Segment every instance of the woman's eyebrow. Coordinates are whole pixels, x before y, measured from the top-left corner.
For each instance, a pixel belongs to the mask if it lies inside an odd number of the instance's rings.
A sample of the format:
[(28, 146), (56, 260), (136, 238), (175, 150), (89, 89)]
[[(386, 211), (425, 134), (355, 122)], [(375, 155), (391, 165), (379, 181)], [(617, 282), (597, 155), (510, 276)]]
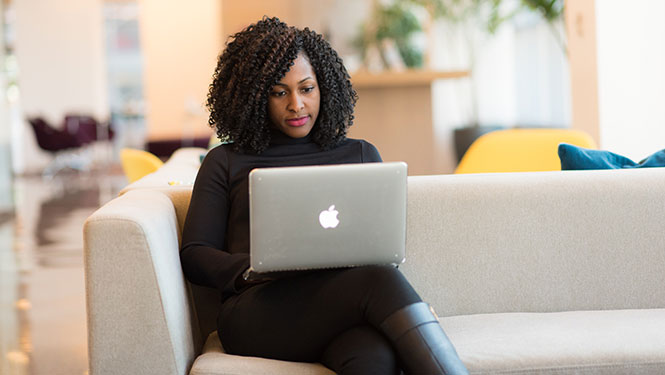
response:
[[(299, 81), (298, 84), (300, 84), (308, 80), (314, 79), (310, 76), (307, 77)], [(278, 82), (274, 85), (277, 86), (281, 86), (288, 87), (288, 85), (282, 82)]]

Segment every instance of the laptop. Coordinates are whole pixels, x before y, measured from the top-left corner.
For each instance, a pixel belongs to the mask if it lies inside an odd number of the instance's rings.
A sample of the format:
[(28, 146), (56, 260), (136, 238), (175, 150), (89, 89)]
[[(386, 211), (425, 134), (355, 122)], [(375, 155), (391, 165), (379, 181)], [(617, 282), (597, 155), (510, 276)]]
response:
[(406, 229), (407, 165), (403, 162), (372, 163), (268, 168), (256, 168), (249, 173), (250, 215), (250, 270), (258, 273), (384, 264), (399, 264), (405, 261)]

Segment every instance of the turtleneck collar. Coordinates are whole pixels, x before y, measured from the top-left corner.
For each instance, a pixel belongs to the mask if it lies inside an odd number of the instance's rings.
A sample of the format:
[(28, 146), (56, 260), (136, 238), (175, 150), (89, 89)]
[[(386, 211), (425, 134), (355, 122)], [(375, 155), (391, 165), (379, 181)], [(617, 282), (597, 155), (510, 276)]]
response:
[(279, 130), (271, 127), (270, 132), (271, 139), (270, 141), (270, 145), (291, 145), (311, 143), (312, 142), (311, 137), (311, 133), (304, 137), (300, 138), (293, 138), (283, 133)]

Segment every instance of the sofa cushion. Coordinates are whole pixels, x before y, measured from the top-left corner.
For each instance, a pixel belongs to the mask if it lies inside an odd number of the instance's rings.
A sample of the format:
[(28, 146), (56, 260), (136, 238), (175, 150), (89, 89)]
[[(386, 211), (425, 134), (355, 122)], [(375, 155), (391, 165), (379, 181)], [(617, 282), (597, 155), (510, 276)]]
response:
[(665, 150), (661, 150), (651, 155), (638, 163), (624, 156), (613, 153), (608, 151), (587, 149), (569, 144), (561, 143), (558, 148), (558, 153), (561, 163), (562, 170), (608, 169), (633, 168), (656, 167), (665, 167)]
[[(640, 310), (579, 311), (551, 313), (506, 313), (465, 315), (441, 318), (441, 324), (455, 346), (460, 357), (472, 375), (499, 374), (585, 375), (640, 374), (665, 374), (665, 309), (645, 309)], [(334, 374), (320, 364), (299, 363), (231, 355), (224, 353), (216, 332), (208, 337), (202, 353), (195, 362), (189, 375), (265, 374)]]
[(442, 318), (441, 323), (456, 348), (459, 355), (472, 374), (604, 374), (665, 374), (665, 309), (584, 311), (549, 313), (508, 313), (465, 315)]
[(318, 363), (300, 363), (253, 357), (246, 357), (226, 354), (221, 345), (220, 341), (216, 332), (212, 332), (209, 336), (203, 348), (202, 353), (195, 361), (189, 375), (263, 375), (267, 374), (276, 375), (333, 375), (335, 373)]

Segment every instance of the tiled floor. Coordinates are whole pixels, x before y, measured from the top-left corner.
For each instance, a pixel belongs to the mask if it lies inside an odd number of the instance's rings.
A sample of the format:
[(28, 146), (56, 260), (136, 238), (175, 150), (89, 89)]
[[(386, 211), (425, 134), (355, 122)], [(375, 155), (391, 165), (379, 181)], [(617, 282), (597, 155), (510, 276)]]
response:
[(14, 182), (14, 214), (5, 212), (0, 217), (0, 375), (81, 375), (87, 373), (87, 351), (84, 280), (82, 250), (82, 223), (98, 207), (114, 197), (127, 182), (117, 168), (111, 167), (104, 172), (70, 173), (63, 172), (50, 179), (44, 179), (39, 176), (16, 178)]

